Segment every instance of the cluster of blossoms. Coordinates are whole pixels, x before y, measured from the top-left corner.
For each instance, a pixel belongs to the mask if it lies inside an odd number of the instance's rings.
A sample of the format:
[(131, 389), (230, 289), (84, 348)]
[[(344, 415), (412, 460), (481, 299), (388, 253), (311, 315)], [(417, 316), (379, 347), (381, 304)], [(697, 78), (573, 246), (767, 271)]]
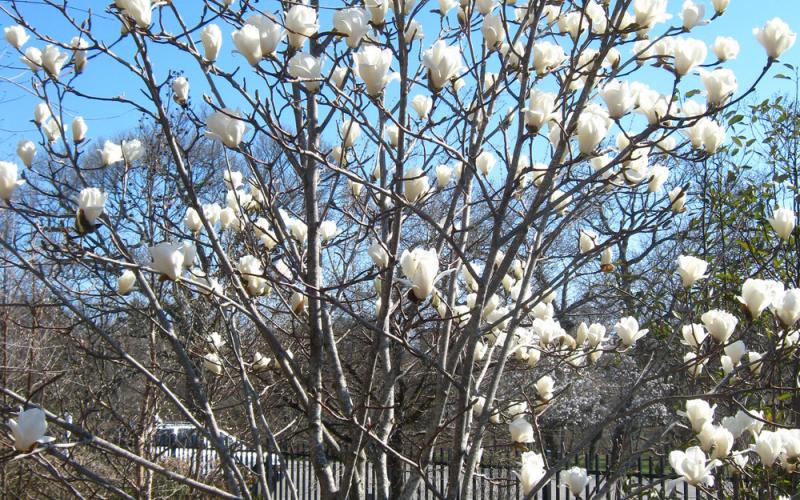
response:
[[(779, 462), (785, 470), (795, 471), (800, 454), (800, 429), (779, 428), (775, 431), (766, 430), (764, 426), (769, 424), (760, 410), (738, 410), (735, 415), (722, 418), (719, 425), (714, 424), (716, 406), (712, 406), (702, 398), (686, 401), (684, 414), (700, 445), (691, 446), (686, 451), (674, 450), (669, 454), (669, 462), (673, 469), (680, 477), (677, 481), (684, 481), (692, 485), (714, 486), (714, 470), (726, 464), (737, 469), (744, 469), (750, 460), (751, 455), (757, 455), (764, 467), (769, 468)], [(737, 442), (740, 447), (736, 450)]]

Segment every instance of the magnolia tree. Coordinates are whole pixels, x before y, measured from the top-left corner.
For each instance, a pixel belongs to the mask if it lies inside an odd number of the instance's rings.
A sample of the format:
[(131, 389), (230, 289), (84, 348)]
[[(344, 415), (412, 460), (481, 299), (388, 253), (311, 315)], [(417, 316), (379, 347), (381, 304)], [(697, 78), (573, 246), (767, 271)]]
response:
[[(725, 113), (747, 95), (796, 38), (784, 21), (773, 19), (744, 41), (764, 46), (763, 71), (744, 85), (724, 63), (737, 56), (740, 42), (730, 37), (702, 38), (704, 26), (724, 14), (728, 1), (686, 2), (670, 16), (666, 0), (496, 2), (387, 0), (344, 5), (208, 0), (190, 5), (146, 0), (118, 0), (101, 11), (74, 10), (67, 2), (34, 6), (12, 0), (1, 7), (8, 21), (4, 36), (26, 68), (26, 86), (38, 99), (32, 114), (40, 134), (20, 140), (16, 158), (0, 163), (1, 211), (14, 224), (1, 238), (4, 260), (40, 286), (74, 324), (78, 359), (109, 361), (87, 379), (90, 392), (121, 369), (131, 376), (104, 415), (164, 415), (194, 425), (217, 453), (219, 477), (196, 476), (159, 459), (146, 439), (152, 422), (131, 440), (88, 412), (70, 421), (50, 407), (53, 402), (10, 381), (1, 388), (7, 403), (23, 409), (9, 420), (6, 440), (26, 467), (63, 482), (72, 494), (99, 488), (120, 496), (151, 496), (154, 477), (208, 495), (249, 499), (252, 474), (268, 496), (266, 452), (280, 453), (282, 433), (305, 442), (323, 498), (364, 497), (369, 463), (379, 497), (411, 498), (421, 485), (447, 498), (470, 498), (487, 436), (500, 430), (502, 446), (523, 448), (518, 479), (529, 498), (559, 473), (575, 495), (587, 486), (586, 470), (567, 466), (603, 436), (654, 414), (667, 422), (619, 459), (592, 495), (613, 489), (642, 450), (668, 450), (675, 480), (722, 493), (767, 488), (780, 495), (800, 455), (797, 415), (769, 407), (797, 389), (796, 324), (800, 312), (799, 284), (758, 280), (767, 263), (742, 278), (740, 302), (713, 294), (714, 257), (683, 254), (676, 262), (674, 315), (656, 318), (632, 315), (640, 305), (626, 298), (610, 307), (594, 287), (633, 286), (630, 267), (686, 226), (695, 204), (680, 166), (707, 159), (727, 147)], [(563, 456), (548, 455), (538, 430), (541, 416), (592, 368), (609, 360), (622, 361), (632, 375), (610, 387), (589, 424), (575, 430)], [(148, 125), (122, 141), (105, 140), (79, 114), (89, 107), (137, 113)], [(795, 212), (777, 208), (769, 222), (780, 241), (794, 239)], [(428, 475), (435, 450), (448, 448), (447, 481), (436, 485)], [(227, 432), (258, 453), (254, 472), (240, 465)], [(659, 392), (641, 394), (648, 383), (689, 379)], [(52, 444), (47, 425), (70, 432), (65, 442)], [(59, 377), (77, 376), (68, 363)], [(409, 385), (426, 395), (413, 399)]]

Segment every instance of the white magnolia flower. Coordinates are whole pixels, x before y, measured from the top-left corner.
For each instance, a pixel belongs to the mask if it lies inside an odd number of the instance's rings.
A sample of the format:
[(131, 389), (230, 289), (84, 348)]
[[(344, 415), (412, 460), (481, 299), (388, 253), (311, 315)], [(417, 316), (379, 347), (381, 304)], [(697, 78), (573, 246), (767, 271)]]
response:
[(736, 91), (738, 86), (734, 72), (726, 68), (717, 68), (711, 71), (700, 70), (700, 77), (705, 89), (709, 105), (718, 107), (725, 103)]
[(34, 111), (34, 120), (38, 125), (42, 125), (47, 119), (51, 117), (51, 111), (48, 103), (44, 102), (40, 102), (35, 106)]
[(73, 50), (73, 57), (72, 62), (76, 73), (82, 73), (88, 61), (87, 52), (86, 50), (89, 46), (89, 42), (81, 36), (76, 36), (71, 39), (70, 44)]
[(55, 440), (53, 437), (45, 436), (47, 429), (46, 415), (40, 408), (31, 408), (24, 411), (20, 411), (16, 419), (12, 419), (8, 421), (8, 425), (11, 431), (14, 442), (14, 446), (16, 450), (24, 453), (29, 452), (38, 444), (46, 444)]
[(240, 117), (239, 111), (230, 110), (226, 108), (221, 111), (217, 111), (209, 115), (206, 120), (207, 134), (222, 141), (224, 145), (230, 148), (237, 148), (243, 136), (247, 129), (246, 123)]
[(741, 340), (737, 341), (725, 346), (724, 350), (726, 355), (731, 358), (733, 364), (738, 365), (744, 356), (747, 350), (745, 343)]
[(722, 418), (722, 426), (731, 432), (736, 440), (745, 432), (749, 432), (754, 436), (759, 435), (764, 423), (751, 415), (755, 415), (760, 418), (763, 418), (763, 413), (760, 411), (747, 410), (749, 411), (738, 410), (735, 416)]
[(347, 8), (335, 12), (333, 16), (333, 25), (335, 30), (344, 35), (347, 45), (352, 48), (357, 47), (370, 28), (368, 23), (369, 21), (369, 14), (364, 10), (357, 8)]
[(24, 63), (31, 71), (36, 72), (40, 68), (42, 63), (41, 56), (41, 52), (38, 48), (34, 47), (29, 47), (25, 52), (23, 56), (20, 57), (20, 61)]
[(456, 0), (438, 0), (438, 9), (441, 15), (444, 16), (452, 9), (460, 3)]
[(711, 0), (712, 6), (714, 7), (716, 15), (717, 14), (723, 14), (726, 9), (730, 1), (731, 0)]
[(605, 137), (612, 123), (605, 109), (598, 106), (593, 106), (589, 105), (581, 114), (578, 120), (577, 131), (579, 147), (580, 152), (584, 154), (591, 154)]
[(601, 253), (601, 271), (606, 272), (611, 272), (614, 270), (613, 259), (613, 249), (610, 247), (606, 247)]
[(211, 345), (212, 348), (216, 351), (221, 350), (226, 344), (225, 339), (217, 332), (212, 332), (207, 335), (205, 339), (207, 343)]
[(183, 256), (183, 268), (188, 269), (192, 267), (197, 256), (197, 249), (194, 243), (185, 241), (179, 245), (179, 249)]
[(762, 357), (762, 354), (754, 351), (747, 352), (748, 360), (748, 366), (750, 370), (754, 375), (760, 375), (763, 362), (761, 361)]
[(356, 122), (348, 119), (342, 122), (339, 127), (339, 136), (342, 140), (342, 146), (345, 148), (351, 148), (355, 143), (360, 135), (361, 131), (360, 125)]
[(573, 495), (577, 497), (582, 496), (584, 492), (583, 490), (589, 485), (589, 478), (586, 469), (575, 466), (567, 470), (561, 471), (560, 476), (561, 482), (565, 484)]
[(616, 119), (620, 118), (632, 110), (636, 103), (636, 97), (631, 88), (628, 82), (617, 80), (612, 80), (599, 91), (600, 96), (602, 97), (608, 109), (608, 113), (610, 117)]
[(624, 346), (629, 347), (633, 345), (637, 340), (645, 336), (650, 331), (647, 329), (640, 329), (638, 322), (635, 317), (629, 316), (620, 319), (615, 326), (615, 330), (621, 341)]
[(665, 166), (661, 165), (656, 165), (651, 167), (649, 171), (650, 179), (648, 183), (648, 192), (656, 192), (660, 190), (668, 178), (670, 173), (670, 169)]
[(424, 33), (422, 24), (413, 18), (412, 20), (408, 21), (405, 27), (404, 34), (404, 39), (405, 43), (410, 44), (415, 40), (420, 40), (424, 39)]
[(220, 357), (217, 353), (213, 352), (212, 353), (208, 353), (203, 356), (203, 365), (206, 370), (213, 375), (218, 376), (222, 374), (223, 370), (222, 361)]
[(229, 191), (238, 189), (242, 186), (243, 180), (243, 174), (239, 171), (227, 170), (227, 169), (223, 171), (223, 182), (225, 186)]
[(404, 196), (410, 203), (414, 203), (423, 199), (430, 189), (429, 180), (424, 171), (419, 167), (413, 167), (406, 172), (403, 180)]
[(380, 26), (384, 24), (386, 14), (387, 14), (392, 2), (385, 0), (365, 0), (364, 4), (370, 14), (372, 23), (376, 26)]
[(549, 401), (553, 398), (554, 380), (550, 376), (546, 375), (537, 380), (534, 386), (536, 392), (539, 399), (545, 402)]
[(331, 75), (331, 82), (336, 89), (341, 90), (344, 88), (344, 80), (347, 75), (348, 68), (342, 67), (336, 67), (333, 71)]
[(716, 406), (712, 407), (704, 400), (700, 399), (686, 400), (685, 412), (686, 416), (690, 423), (694, 432), (699, 433), (705, 424), (713, 422), (713, 419)]
[(783, 285), (775, 281), (769, 280), (754, 279), (750, 278), (745, 281), (742, 286), (742, 292), (738, 299), (741, 303), (745, 305), (753, 318), (757, 318), (773, 301), (778, 293), (782, 293), (783, 289)]
[(683, 360), (691, 377), (696, 378), (700, 376), (706, 363), (707, 363), (707, 359), (697, 361), (698, 355), (694, 352), (689, 352), (684, 355)]
[[(397, 147), (399, 143), (399, 128), (394, 125), (390, 125), (386, 127), (386, 134), (388, 138), (390, 143), (393, 147)], [(377, 162), (374, 171), (373, 176), (376, 180), (380, 178), (380, 166)]]
[(763, 465), (767, 467), (771, 467), (779, 457), (783, 449), (783, 443), (781, 435), (779, 432), (767, 431), (762, 431), (756, 436), (754, 450), (758, 455)]
[(709, 264), (703, 260), (693, 256), (682, 255), (677, 258), (677, 270), (682, 280), (683, 285), (685, 288), (689, 288), (699, 280), (707, 278), (706, 272)]
[(415, 296), (419, 299), (424, 299), (429, 296), (433, 291), (434, 283), (439, 270), (439, 258), (436, 249), (425, 250), (418, 247), (411, 252), (406, 250), (402, 253), (400, 260), (401, 268), (405, 276), (412, 284), (412, 289)]
[(580, 230), (579, 241), (579, 249), (581, 254), (584, 254), (590, 252), (596, 248), (596, 242), (597, 236), (595, 233), (586, 231), (584, 230)]
[(432, 47), (422, 53), (422, 65), (427, 69), (428, 73), (429, 85), (434, 92), (437, 92), (444, 87), (447, 82), (455, 78), (462, 69), (462, 58), (460, 48), (456, 45), (450, 46), (443, 40), (438, 40)]
[(76, 145), (81, 142), (85, 139), (88, 127), (83, 117), (78, 116), (73, 119), (71, 126), (73, 141)]
[(520, 417), (515, 419), (509, 423), (509, 430), (513, 442), (518, 443), (530, 443), (534, 441), (533, 428), (529, 422), (524, 418)]
[(180, 276), (184, 262), (184, 255), (181, 244), (163, 242), (148, 249), (152, 260), (151, 266), (162, 275), (171, 280), (177, 280)]
[(25, 166), (29, 167), (32, 165), (36, 152), (36, 145), (32, 141), (28, 140), (21, 140), (17, 145), (16, 152), (19, 157), (22, 161)]
[(718, 36), (715, 40), (712, 46), (712, 49), (718, 60), (723, 62), (736, 59), (740, 50), (739, 42), (733, 37)]
[(682, 187), (676, 187), (667, 194), (670, 200), (671, 210), (675, 213), (680, 213), (685, 211), (686, 193)]
[(719, 343), (726, 343), (732, 334), (738, 322), (737, 318), (726, 311), (714, 309), (702, 314), (701, 319), (713, 339)]
[(711, 458), (716, 459), (722, 459), (730, 455), (733, 448), (734, 440), (733, 434), (723, 426), (715, 426), (711, 437), (712, 443), (712, 449)]
[(127, 164), (131, 164), (135, 161), (141, 158), (144, 154), (144, 147), (141, 141), (137, 139), (132, 139), (130, 140), (123, 140), (121, 146), (121, 151), (123, 158)]
[(796, 216), (793, 210), (786, 208), (778, 208), (773, 211), (773, 216), (767, 219), (773, 229), (781, 239), (788, 240), (793, 232), (796, 225)]
[(229, 228), (237, 230), (241, 229), (241, 221), (237, 215), (237, 211), (233, 207), (227, 206), (221, 209), (219, 218), (220, 222), (220, 229), (223, 231)]
[(303, 294), (299, 292), (294, 292), (290, 298), (290, 304), (292, 311), (296, 314), (300, 314), (306, 309), (307, 305), (307, 297)]
[(255, 26), (258, 29), (260, 42), (260, 52), (262, 58), (270, 57), (274, 55), (280, 43), (287, 34), (281, 25), (269, 16), (258, 14), (254, 14), (247, 18), (247, 24)]
[(389, 255), (383, 245), (378, 242), (374, 242), (368, 249), (367, 253), (371, 258), (374, 264), (380, 269), (384, 269), (388, 266), (389, 262)]
[(683, 325), (682, 328), (683, 343), (696, 349), (701, 345), (707, 336), (707, 333), (702, 324), (691, 324), (689, 325)]
[(79, 194), (77, 201), (79, 208), (78, 217), (83, 219), (91, 226), (95, 226), (98, 218), (103, 213), (108, 194), (102, 192), (97, 188), (84, 188)]
[(554, 189), (550, 197), (550, 203), (553, 203), (557, 214), (560, 215), (564, 215), (568, 207), (572, 200), (572, 195), (567, 195), (559, 189)]
[(15, 163), (0, 161), (0, 198), (9, 202), (14, 192), (17, 188), (25, 183), (25, 181), (18, 178), (18, 168)]
[(488, 175), (496, 163), (496, 158), (491, 152), (487, 151), (482, 151), (477, 157), (475, 161), (477, 169), (484, 175)]
[(179, 104), (185, 104), (188, 99), (190, 86), (188, 81), (189, 80), (182, 76), (174, 79), (171, 86), (173, 93), (173, 99)]
[(184, 223), (187, 228), (193, 233), (197, 233), (203, 228), (202, 221), (198, 213), (193, 207), (188, 207), (184, 219)]
[(701, 24), (706, 24), (703, 20), (705, 13), (705, 6), (697, 3), (691, 0), (685, 0), (682, 7), (681, 16), (683, 28), (688, 31)]
[(720, 463), (716, 460), (707, 461), (706, 455), (701, 448), (697, 446), (689, 447), (685, 452), (678, 450), (670, 451), (669, 460), (670, 464), (675, 472), (681, 476), (688, 483), (695, 486), (699, 485), (712, 486), (714, 483), (714, 478), (711, 471)]
[(221, 212), (221, 208), (219, 204), (215, 203), (211, 203), (209, 204), (205, 204), (201, 207), (204, 215), (211, 226), (213, 226), (219, 221)]
[(783, 324), (789, 327), (794, 325), (800, 318), (800, 289), (795, 288), (784, 291), (781, 295), (777, 296), (774, 304), (775, 312), (776, 314)]
[(47, 45), (41, 53), (41, 65), (50, 76), (57, 79), (63, 66), (66, 62), (68, 58), (68, 54), (62, 53), (58, 47), (53, 45)]
[(527, 495), (531, 492), (536, 484), (545, 476), (546, 472), (544, 466), (544, 461), (541, 455), (533, 451), (523, 452), (521, 457), (522, 463), (521, 469), (519, 475), (524, 495)]
[(486, 45), (489, 50), (493, 50), (499, 47), (501, 43), (505, 41), (507, 35), (506, 34), (504, 19), (499, 15), (491, 14), (487, 14), (484, 18), (481, 28), (481, 32), (484, 38)]
[(436, 172), (437, 186), (441, 189), (448, 185), (451, 179), (453, 173), (453, 169), (446, 165), (440, 165), (436, 168)]
[(212, 62), (216, 61), (222, 45), (222, 33), (220, 28), (215, 24), (210, 24), (205, 27), (201, 33), (201, 42), (203, 46), (205, 60)]
[(233, 31), (231, 35), (237, 51), (247, 59), (248, 63), (254, 66), (258, 65), (262, 58), (261, 41), (259, 29), (251, 24), (244, 24), (241, 29)]
[(307, 234), (308, 228), (306, 224), (299, 219), (295, 218), (291, 218), (285, 221), (286, 226), (289, 231), (294, 239), (300, 244), (304, 243), (307, 239)]
[(100, 152), (103, 165), (110, 165), (124, 160), (121, 146), (108, 140), (106, 140)]
[(654, 90), (648, 89), (643, 89), (637, 95), (637, 111), (646, 117), (649, 125), (656, 125), (669, 113), (670, 99)]
[(4, 36), (7, 42), (16, 49), (20, 49), (29, 39), (29, 35), (28, 35), (23, 27), (18, 25), (10, 26), (4, 28)]
[(302, 52), (298, 52), (289, 60), (288, 67), (288, 74), (294, 78), (302, 79), (305, 88), (311, 91), (319, 90), (321, 75), (321, 59), (314, 57), (309, 54)]
[(127, 16), (133, 19), (140, 28), (147, 28), (151, 24), (152, 18), (152, 8), (153, 8), (151, 0), (115, 0), (116, 6)]
[(245, 255), (240, 258), (237, 264), (237, 269), (246, 283), (248, 293), (253, 296), (265, 295), (269, 290), (269, 283), (263, 278), (264, 272), (260, 260), (256, 257), (252, 255)]
[(650, 30), (655, 24), (669, 19), (671, 16), (666, 13), (667, 7), (667, 0), (634, 0), (633, 6), (636, 25), (642, 30), (646, 32)]
[(676, 74), (682, 76), (687, 74), (694, 68), (699, 65), (703, 64), (707, 56), (707, 46), (702, 40), (680, 37), (675, 40), (674, 50), (675, 68)]
[(314, 9), (308, 6), (299, 4), (294, 6), (286, 13), (285, 20), (286, 27), (289, 33), (288, 38), (289, 45), (293, 48), (298, 49), (304, 45), (307, 38), (316, 33), (319, 28), (317, 13)]
[(536, 89), (529, 93), (528, 107), (523, 109), (526, 127), (533, 132), (538, 132), (544, 124), (548, 122), (555, 113), (555, 104), (556, 94), (541, 91)]
[(566, 59), (566, 55), (563, 48), (560, 45), (547, 41), (535, 43), (533, 47), (533, 64), (537, 75), (542, 76), (552, 71), (563, 63)]
[(367, 94), (374, 97), (380, 95), (387, 84), (392, 80), (399, 76), (395, 73), (389, 73), (392, 61), (392, 53), (391, 49), (381, 49), (373, 45), (366, 45), (358, 52), (354, 54), (354, 73), (365, 82)]
[(588, 19), (584, 14), (578, 11), (570, 11), (559, 16), (557, 24), (561, 33), (569, 34), (573, 41), (576, 41), (580, 35), (588, 26)]
[(497, 0), (475, 0), (475, 8), (480, 14), (485, 16), (492, 12), (498, 5)]
[(257, 351), (253, 356), (253, 360), (251, 364), (253, 371), (257, 373), (265, 371), (268, 369), (272, 359), (263, 355)]
[(130, 270), (125, 270), (120, 276), (117, 281), (117, 293), (120, 295), (125, 295), (129, 293), (133, 288), (136, 282), (136, 277), (134, 272)]
[(432, 108), (433, 102), (431, 97), (425, 95), (419, 94), (414, 97), (411, 101), (411, 105), (412, 109), (416, 112), (420, 120), (427, 120), (429, 114)]
[(329, 220), (325, 220), (320, 223), (320, 231), (319, 231), (321, 242), (325, 243), (329, 241), (335, 237), (337, 233), (337, 225), (335, 221)]
[(54, 117), (45, 122), (42, 126), (42, 130), (50, 143), (53, 143), (61, 137), (62, 135), (61, 123), (60, 123), (59, 119)]
[(797, 34), (791, 31), (787, 23), (776, 17), (766, 23), (764, 27), (760, 28), (754, 28), (753, 33), (759, 42), (765, 49), (769, 58), (774, 59), (778, 58), (784, 51), (789, 49), (794, 45)]

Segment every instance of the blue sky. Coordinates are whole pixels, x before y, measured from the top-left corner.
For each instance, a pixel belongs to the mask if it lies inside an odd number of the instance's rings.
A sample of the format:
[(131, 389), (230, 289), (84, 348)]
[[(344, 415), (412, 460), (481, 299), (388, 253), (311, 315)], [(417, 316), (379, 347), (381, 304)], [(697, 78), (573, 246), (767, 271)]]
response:
[[(728, 11), (709, 26), (697, 28), (689, 35), (711, 42), (718, 35), (732, 36), (740, 40), (741, 50), (738, 59), (725, 64), (736, 72), (741, 90), (747, 88), (757, 76), (766, 61), (765, 53), (752, 36), (752, 29), (775, 17), (781, 17), (796, 31), (800, 31), (800, 0), (731, 0)], [(32, 121), (33, 108), (38, 101), (25, 89), (30, 87), (30, 72), (19, 63), (17, 53), (3, 42), (0, 51), (0, 101), (3, 111), (0, 115), (0, 158), (17, 161), (13, 151), (19, 139), (28, 138), (38, 142), (39, 134)], [(66, 103), (64, 111), (67, 121), (77, 114), (83, 115), (90, 127), (89, 138), (109, 137), (134, 125), (139, 118), (137, 113), (129, 109), (105, 103), (71, 100)], [(139, 85), (128, 78), (124, 78), (114, 62), (93, 60), (75, 82), (80, 89), (107, 96), (122, 95), (140, 100)], [(31, 0), (20, 4), (31, 23), (53, 38), (67, 42), (75, 33), (48, 10), (38, 5), (36, 0)], [(95, 32), (108, 41), (114, 40), (120, 24), (112, 15), (104, 13), (106, 3), (84, 0), (68, 2), (74, 15), (81, 19), (88, 8), (93, 8)], [(160, 58), (157, 48), (153, 55), (159, 78), (166, 78), (169, 71), (179, 71), (189, 68), (187, 75), (192, 84), (192, 95), (197, 103), (203, 90), (195, 62), (187, 57), (183, 59), (170, 49), (170, 58)], [(761, 98), (777, 93), (793, 91), (792, 83), (774, 78), (777, 72), (788, 72), (783, 68), (773, 68), (757, 90)], [(218, 63), (227, 69), (243, 63), (241, 57), (232, 53), (233, 46), (228, 28), (223, 28), (223, 49)], [(664, 71), (643, 72), (640, 78), (655, 88), (665, 91), (672, 81)], [(800, 66), (800, 43), (784, 55), (781, 62)], [(422, 43), (424, 49), (436, 40), (438, 27), (431, 24)], [(669, 0), (669, 12), (677, 17), (684, 0)], [(122, 54), (130, 53), (130, 42), (124, 38), (115, 48)], [(330, 10), (321, 16), (322, 29), (330, 27)], [(263, 9), (278, 8), (277, 2), (267, 1), (259, 4)], [(0, 26), (10, 25), (9, 18), (0, 11)], [(178, 7), (191, 4), (194, 0), (173, 0)], [(43, 48), (44, 42), (32, 39), (27, 44)], [(710, 0), (701, 0), (709, 13), (713, 11)], [(339, 2), (322, 1), (324, 7), (339, 6)], [(667, 26), (663, 23), (654, 30), (657, 34)], [(242, 71), (251, 71), (245, 63)], [(425, 12), (437, 3), (433, 1)], [(456, 16), (452, 10), (449, 16)]]

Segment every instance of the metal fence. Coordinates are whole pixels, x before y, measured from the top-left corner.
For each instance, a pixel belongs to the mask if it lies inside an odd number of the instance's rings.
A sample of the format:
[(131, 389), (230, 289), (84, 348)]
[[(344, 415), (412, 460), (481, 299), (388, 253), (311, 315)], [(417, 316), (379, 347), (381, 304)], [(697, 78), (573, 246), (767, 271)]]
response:
[[(607, 483), (609, 456), (596, 454), (583, 456), (575, 460), (574, 464), (587, 469), (590, 481), (580, 498), (604, 498), (610, 499), (633, 498), (654, 498), (663, 497), (669, 480), (674, 477), (663, 456), (641, 458), (630, 468), (622, 479), (600, 497), (598, 493), (604, 490)], [(264, 459), (272, 497), (281, 500), (293, 498), (291, 489), (296, 489), (298, 500), (315, 500), (319, 498), (319, 491), (307, 450), (286, 448), (279, 458), (268, 454)], [(519, 470), (519, 455), (504, 456), (498, 463), (482, 462), (473, 479), (473, 499), (478, 500), (502, 500), (523, 498), (522, 488), (516, 474)], [(204, 476), (214, 474), (219, 463), (215, 450), (158, 446), (153, 449), (160, 460), (172, 459), (183, 462), (193, 475)], [(422, 500), (438, 498), (433, 489), (439, 492), (447, 492), (447, 455), (436, 453), (434, 460), (427, 469), (428, 484), (420, 485), (415, 498)], [(535, 497), (542, 500), (567, 500), (575, 498), (557, 475)], [(706, 497), (702, 491), (681, 481), (673, 493), (676, 498), (699, 499)], [(257, 469), (257, 453), (250, 451), (234, 451), (233, 456), (236, 461), (253, 471)], [(365, 487), (367, 498), (374, 498), (376, 479), (371, 464), (367, 463)], [(337, 478), (344, 472), (341, 462), (332, 461), (333, 471)], [(405, 469), (404, 474), (407, 478), (412, 471)], [(253, 493), (259, 493), (254, 480)]]

